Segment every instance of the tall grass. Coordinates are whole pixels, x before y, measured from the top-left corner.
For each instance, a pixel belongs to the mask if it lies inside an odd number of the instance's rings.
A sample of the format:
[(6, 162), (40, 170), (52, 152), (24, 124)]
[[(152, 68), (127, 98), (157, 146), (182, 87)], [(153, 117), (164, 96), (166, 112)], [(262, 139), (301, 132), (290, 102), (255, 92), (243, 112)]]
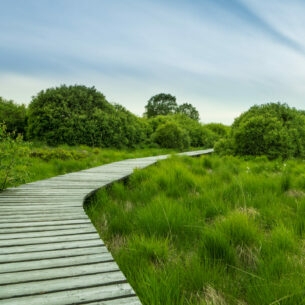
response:
[[(153, 155), (166, 154), (173, 152), (172, 150), (158, 149), (131, 149), (123, 150), (95, 148), (84, 146), (80, 146), (72, 147), (65, 145), (57, 147), (50, 147), (32, 143), (11, 141), (14, 145), (13, 149), (8, 149), (5, 145), (6, 143), (0, 141), (1, 160), (0, 161), (0, 173), (3, 177), (2, 170), (2, 161), (6, 155), (14, 161), (10, 177), (6, 182), (6, 187), (16, 186), (25, 183), (39, 180), (59, 175), (105, 164), (130, 158), (144, 157)], [(27, 153), (25, 157), (23, 152), (25, 147)]]
[(232, 157), (203, 156), (199, 158), (175, 157), (159, 162), (155, 165), (143, 170), (136, 170), (126, 183), (117, 183), (96, 193), (87, 207), (87, 212), (125, 274), (144, 304), (153, 304), (172, 305), (179, 304), (198, 305), (207, 304), (211, 305), (230, 304), (248, 305), (281, 304), (305, 304), (305, 293), (304, 286), (305, 278), (304, 251), (305, 215), (305, 163), (299, 160), (281, 161), (269, 161), (263, 158), (243, 160)]

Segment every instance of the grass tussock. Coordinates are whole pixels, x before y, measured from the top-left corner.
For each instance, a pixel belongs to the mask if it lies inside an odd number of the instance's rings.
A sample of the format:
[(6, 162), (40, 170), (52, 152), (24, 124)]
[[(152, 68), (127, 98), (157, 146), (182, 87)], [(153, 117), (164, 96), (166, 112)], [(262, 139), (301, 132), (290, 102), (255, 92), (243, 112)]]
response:
[(305, 230), (305, 163), (297, 160), (281, 161), (269, 161), (264, 158), (245, 160), (232, 157), (203, 156), (199, 158), (173, 157), (143, 170), (136, 170), (127, 182), (115, 184), (98, 192), (87, 207), (87, 212), (125, 274), (144, 304), (174, 305), (178, 304), (197, 305), (225, 305), (229, 304), (250, 305), (286, 305), (305, 304), (304, 284), (305, 280), (304, 242)]

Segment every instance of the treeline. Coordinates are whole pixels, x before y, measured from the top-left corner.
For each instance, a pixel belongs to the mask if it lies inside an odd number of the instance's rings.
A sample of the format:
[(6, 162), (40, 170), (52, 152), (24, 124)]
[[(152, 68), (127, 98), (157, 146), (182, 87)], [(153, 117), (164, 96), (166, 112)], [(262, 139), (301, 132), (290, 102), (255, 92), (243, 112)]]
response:
[(24, 139), (44, 143), (51, 146), (55, 146), (63, 144), (74, 145), (86, 145), (96, 147), (131, 148), (142, 147), (155, 147), (185, 149), (191, 147), (211, 147), (228, 132), (228, 127), (216, 123), (204, 125), (199, 122), (199, 114), (196, 108), (190, 104), (186, 103), (178, 105), (174, 96), (162, 93), (156, 95), (149, 99), (145, 107), (146, 111), (143, 117), (138, 117), (120, 105), (109, 103), (103, 94), (99, 92), (93, 87), (89, 88), (81, 85), (70, 86), (62, 85), (59, 87), (46, 89), (34, 96), (28, 107), (0, 98), (0, 122), (5, 123), (7, 132), (22, 134)]
[(62, 144), (75, 145), (87, 145), (92, 147), (123, 148), (136, 148), (149, 147), (172, 148), (183, 150), (192, 147), (215, 148), (215, 152), (222, 155), (249, 156), (265, 156), (270, 159), (283, 158), (305, 158), (305, 111), (292, 108), (286, 104), (278, 103), (269, 103), (261, 105), (255, 105), (235, 119), (233, 124), (229, 127), (219, 123), (203, 124), (199, 122), (199, 113), (193, 105), (186, 103), (178, 105), (175, 97), (169, 94), (161, 93), (150, 98), (144, 106), (145, 110), (143, 117), (138, 117), (120, 105), (109, 103), (103, 94), (94, 89), (79, 85), (69, 86), (63, 85), (58, 87), (39, 92), (32, 100), (28, 107), (0, 98), (0, 124), (5, 123), (6, 132), (14, 135), (22, 134), (24, 139), (30, 141), (44, 143), (54, 147)]

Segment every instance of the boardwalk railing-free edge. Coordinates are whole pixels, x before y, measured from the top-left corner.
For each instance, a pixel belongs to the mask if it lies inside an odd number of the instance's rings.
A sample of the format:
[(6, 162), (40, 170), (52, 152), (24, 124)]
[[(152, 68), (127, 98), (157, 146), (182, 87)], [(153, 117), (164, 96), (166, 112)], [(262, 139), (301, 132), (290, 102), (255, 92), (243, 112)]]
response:
[[(140, 305), (141, 303), (96, 231), (90, 220), (85, 213), (83, 207), (84, 200), (96, 190), (116, 181), (128, 177), (135, 168), (144, 168), (168, 157), (168, 155), (125, 160), (85, 170), (27, 184), (14, 188), (9, 188), (0, 194), (0, 304), (11, 305), (66, 305), (70, 304), (109, 305)], [(212, 149), (182, 153), (189, 156), (197, 156), (213, 152)]]

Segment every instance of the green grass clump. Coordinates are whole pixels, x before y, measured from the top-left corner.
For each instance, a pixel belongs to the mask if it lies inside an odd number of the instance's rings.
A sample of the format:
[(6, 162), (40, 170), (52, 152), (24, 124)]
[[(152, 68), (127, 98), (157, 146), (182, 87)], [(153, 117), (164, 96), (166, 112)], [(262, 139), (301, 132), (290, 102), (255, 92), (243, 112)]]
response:
[(262, 158), (244, 160), (232, 157), (203, 156), (199, 158), (172, 157), (143, 170), (138, 170), (125, 182), (116, 183), (109, 187), (98, 192), (87, 207), (87, 212), (118, 263), (144, 304), (173, 305), (177, 304), (198, 305), (227, 304), (254, 305), (275, 304), (286, 305), (305, 304), (304, 282), (305, 278), (304, 249), (305, 217), (305, 196), (304, 181), (305, 163), (298, 160), (272, 161)]

